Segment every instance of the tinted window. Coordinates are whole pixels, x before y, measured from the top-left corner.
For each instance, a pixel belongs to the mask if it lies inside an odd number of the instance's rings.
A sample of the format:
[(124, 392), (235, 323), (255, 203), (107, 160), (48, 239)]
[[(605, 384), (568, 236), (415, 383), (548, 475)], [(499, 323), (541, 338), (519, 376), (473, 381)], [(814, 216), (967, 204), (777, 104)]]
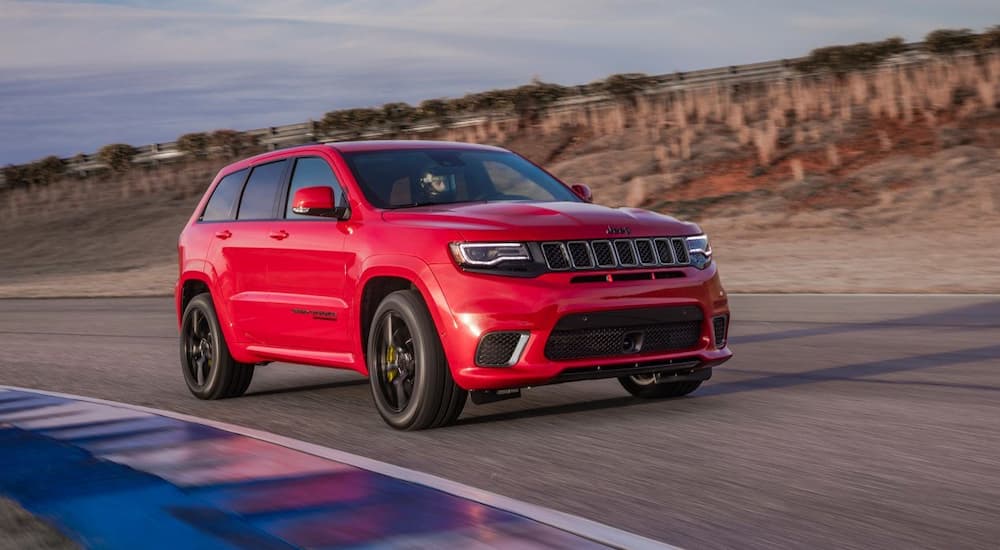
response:
[(201, 217), (202, 221), (215, 221), (232, 219), (233, 208), (238, 198), (247, 170), (244, 169), (225, 176), (216, 187)]
[(275, 202), (287, 162), (287, 160), (261, 165), (253, 168), (242, 195), (237, 219), (242, 220), (265, 219), (272, 218)]
[(508, 152), (434, 149), (430, 150), (391, 150), (345, 153), (344, 156), (368, 200), (379, 208), (396, 208), (429, 204), (442, 204), (476, 201), (580, 201), (569, 188), (520, 156)]
[(295, 191), (305, 187), (324, 186), (333, 187), (335, 200), (339, 200), (341, 192), (338, 180), (328, 163), (321, 158), (313, 157), (297, 159), (295, 166), (286, 203), (286, 218), (301, 218), (318, 219), (314, 216), (306, 216), (292, 212), (292, 201)]

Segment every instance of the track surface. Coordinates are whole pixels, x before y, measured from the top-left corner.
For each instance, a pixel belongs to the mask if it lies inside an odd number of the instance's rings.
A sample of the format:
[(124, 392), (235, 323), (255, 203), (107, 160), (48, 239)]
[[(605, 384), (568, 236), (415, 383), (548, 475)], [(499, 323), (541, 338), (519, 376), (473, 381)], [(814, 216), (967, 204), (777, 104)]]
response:
[(1000, 538), (1000, 296), (734, 296), (733, 347), (738, 357), (716, 371), (716, 377), (687, 399), (653, 402), (630, 399), (615, 381), (594, 381), (531, 390), (521, 399), (479, 407), (469, 405), (459, 426), (429, 432), (397, 433), (384, 426), (372, 407), (366, 383), (354, 374), (279, 364), (259, 369), (248, 397), (203, 403), (188, 395), (179, 371), (172, 305), (170, 299), (0, 300), (0, 383), (78, 394), (167, 409), (270, 431), (435, 474), (512, 497), (573, 513), (670, 543), (693, 548), (807, 546), (854, 548), (888, 547), (991, 548)]

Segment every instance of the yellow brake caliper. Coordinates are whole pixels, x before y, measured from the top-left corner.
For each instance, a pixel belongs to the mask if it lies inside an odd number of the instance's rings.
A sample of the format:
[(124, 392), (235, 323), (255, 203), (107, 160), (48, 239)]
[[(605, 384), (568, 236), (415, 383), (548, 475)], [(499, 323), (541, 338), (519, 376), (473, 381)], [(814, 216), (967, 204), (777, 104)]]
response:
[(390, 345), (387, 346), (386, 356), (386, 360), (389, 366), (395, 367), (387, 372), (387, 378), (390, 383), (392, 382), (398, 374), (398, 369), (394, 366), (395, 360), (395, 349)]

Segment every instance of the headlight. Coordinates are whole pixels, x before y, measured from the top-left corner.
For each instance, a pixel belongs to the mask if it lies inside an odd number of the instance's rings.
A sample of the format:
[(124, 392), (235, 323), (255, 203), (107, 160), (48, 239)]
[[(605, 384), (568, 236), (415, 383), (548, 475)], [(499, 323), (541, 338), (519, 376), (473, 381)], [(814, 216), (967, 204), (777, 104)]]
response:
[(686, 238), (687, 247), (691, 265), (699, 269), (704, 269), (711, 263), (712, 257), (712, 250), (707, 236), (703, 234)]
[(522, 243), (450, 243), (450, 249), (453, 257), (458, 264), (463, 267), (486, 268), (494, 267), (503, 262), (514, 261), (530, 261), (531, 257), (526, 245)]

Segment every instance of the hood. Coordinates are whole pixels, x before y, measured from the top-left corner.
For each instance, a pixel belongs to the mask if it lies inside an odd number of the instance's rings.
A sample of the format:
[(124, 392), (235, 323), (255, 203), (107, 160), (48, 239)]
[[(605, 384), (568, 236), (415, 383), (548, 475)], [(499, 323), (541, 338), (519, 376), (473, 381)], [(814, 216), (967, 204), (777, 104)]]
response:
[(692, 235), (701, 232), (696, 224), (679, 221), (672, 217), (636, 208), (615, 208), (580, 202), (507, 202), (499, 201), (427, 206), (384, 211), (382, 215), (385, 222), (414, 227), (458, 230), (466, 240), (562, 240)]

